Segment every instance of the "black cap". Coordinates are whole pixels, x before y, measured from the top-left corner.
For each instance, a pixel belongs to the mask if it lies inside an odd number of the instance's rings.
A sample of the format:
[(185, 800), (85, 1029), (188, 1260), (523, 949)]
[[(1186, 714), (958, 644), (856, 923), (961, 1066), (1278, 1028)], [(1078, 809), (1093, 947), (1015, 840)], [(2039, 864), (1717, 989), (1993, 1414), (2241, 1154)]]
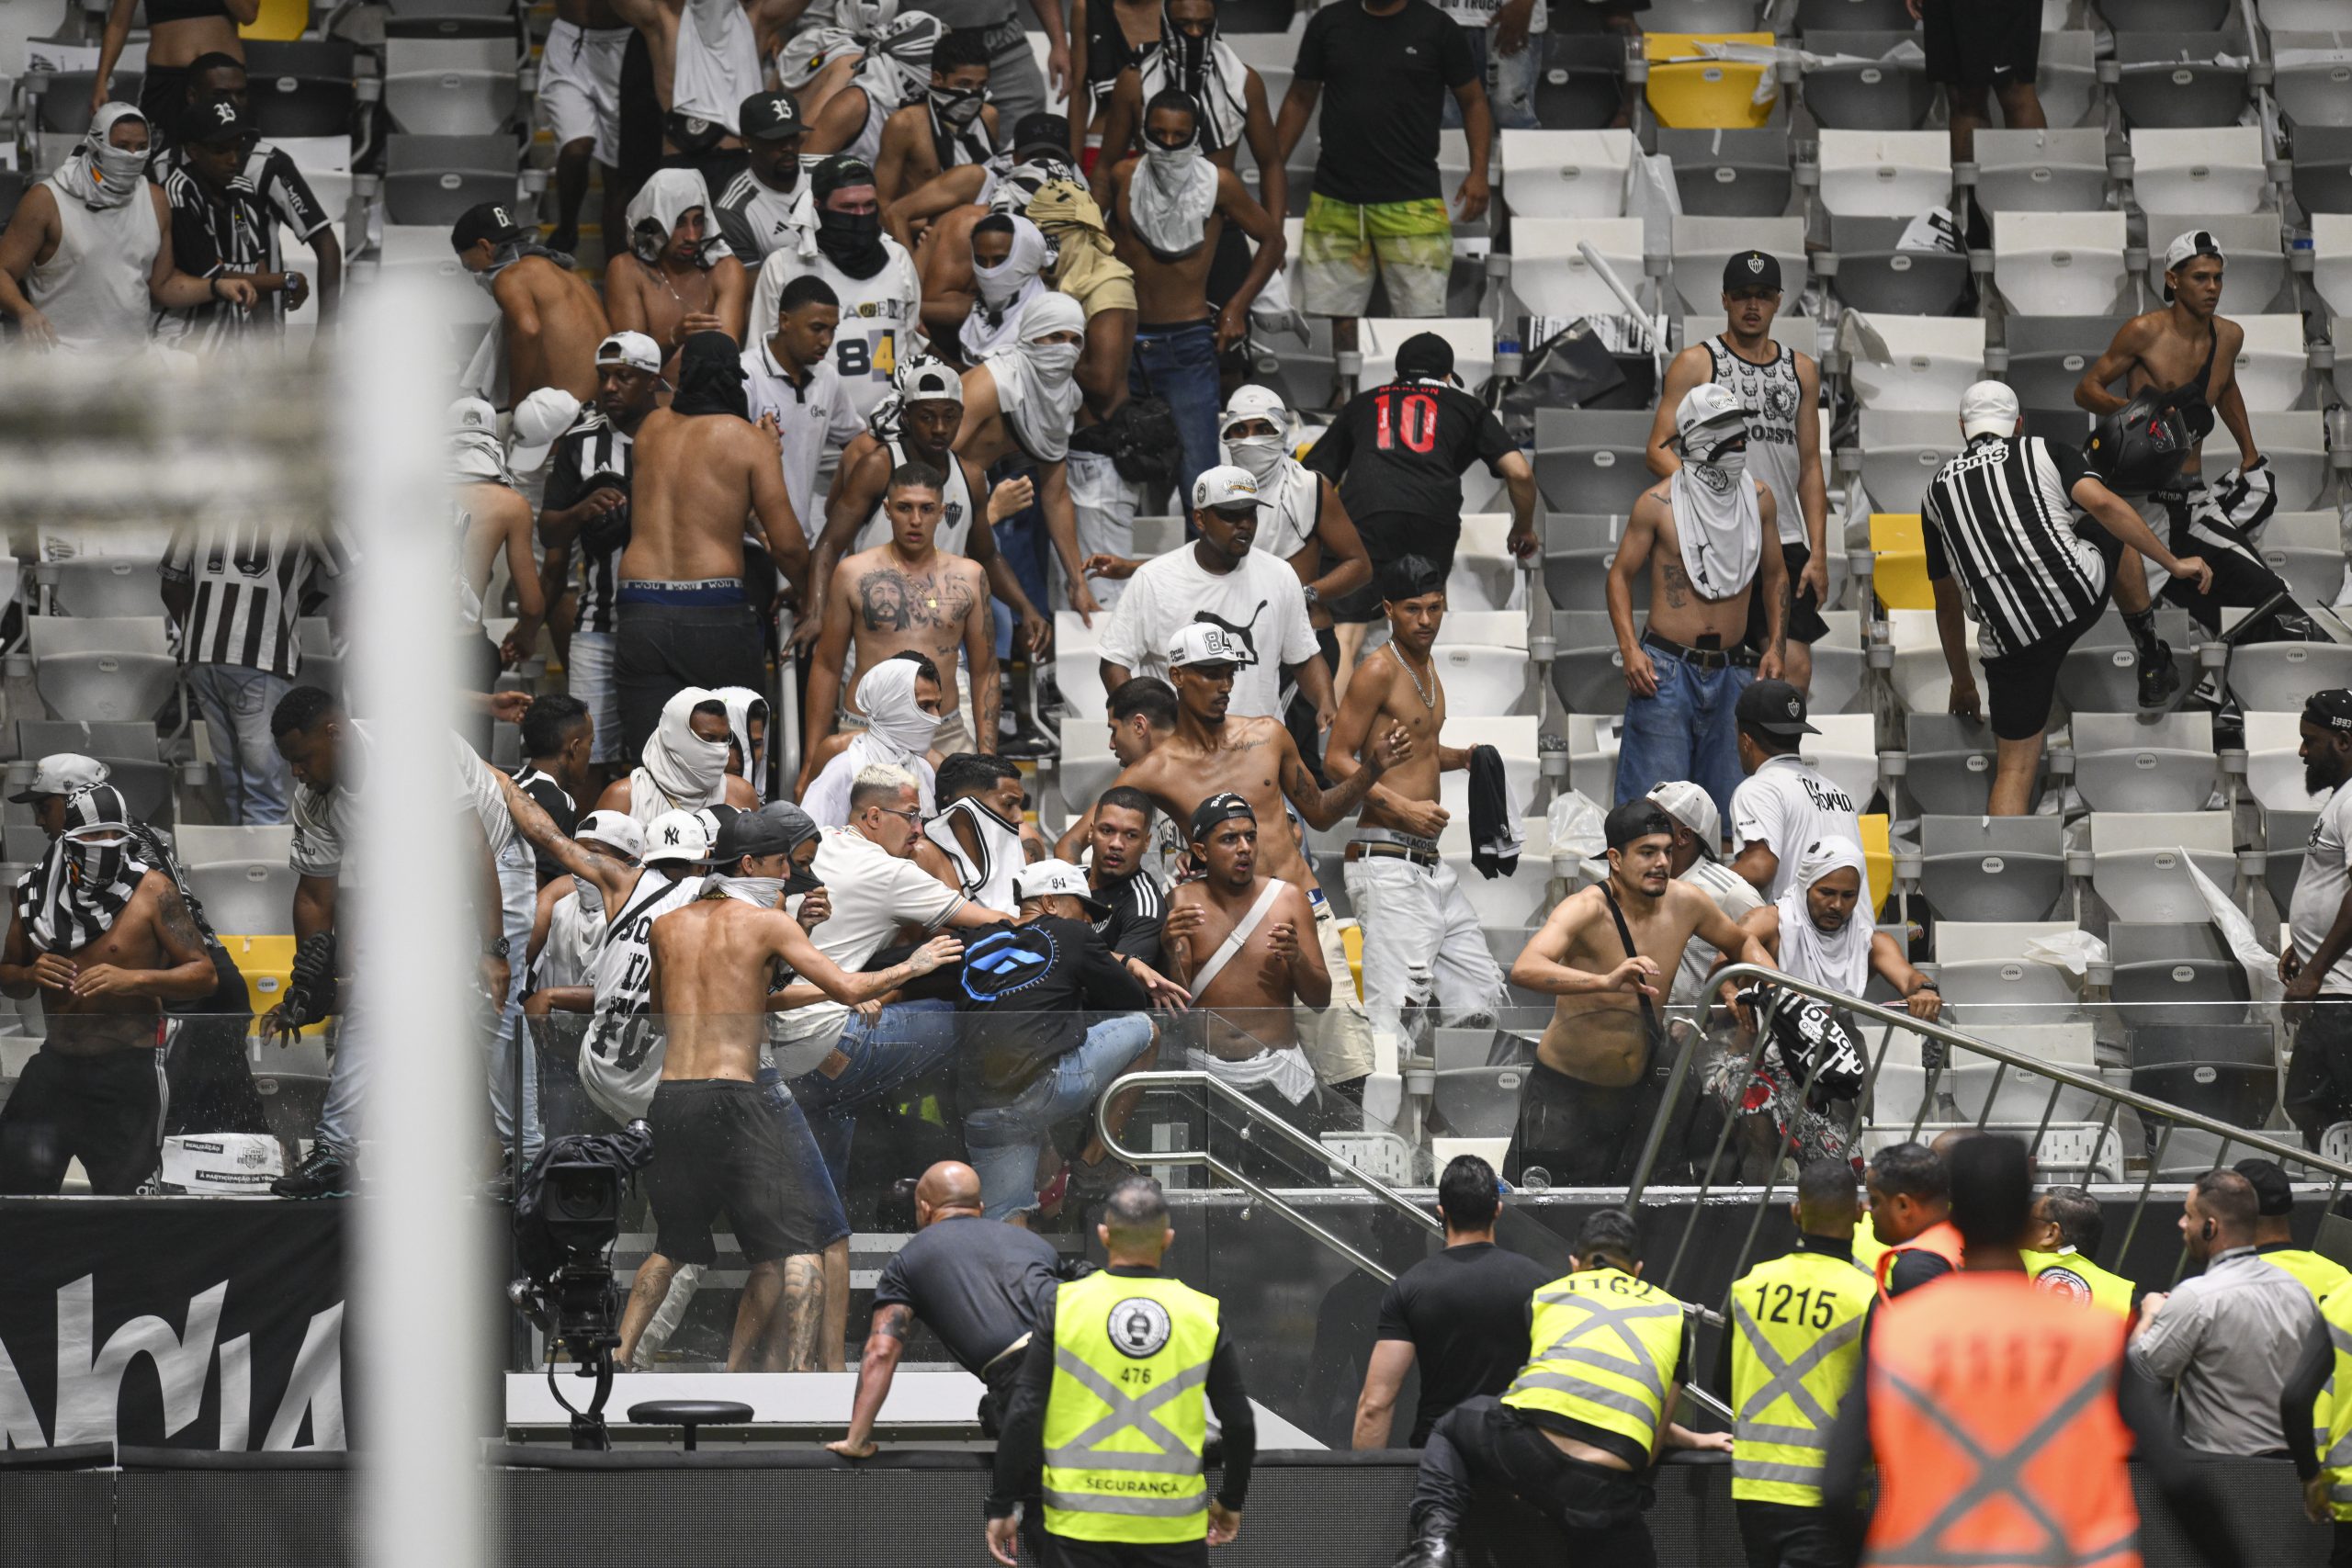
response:
[(1222, 792), (1200, 803), (1193, 811), (1191, 823), (1191, 840), (1196, 842), (1204, 841), (1216, 826), (1228, 819), (1241, 817), (1256, 821), (1254, 809), (1245, 798), (1232, 792)]
[(1737, 726), (1778, 737), (1788, 738), (1819, 732), (1806, 722), (1807, 710), (1804, 697), (1793, 685), (1780, 680), (1758, 680), (1742, 692), (1736, 704), (1735, 716)]
[(1017, 158), (1035, 151), (1049, 149), (1065, 158), (1069, 156), (1070, 129), (1067, 117), (1046, 112), (1035, 112), (1023, 117), (1015, 125), (1012, 148)]
[(1761, 251), (1748, 250), (1733, 255), (1726, 263), (1723, 281), (1723, 293), (1735, 294), (1742, 290), (1762, 288), (1778, 293), (1782, 288), (1781, 271), (1776, 258)]
[(742, 137), (764, 140), (781, 140), (803, 134), (808, 129), (796, 98), (790, 92), (779, 91), (756, 93), (743, 100), (739, 110), (739, 122)]
[(866, 161), (848, 152), (839, 152), (824, 158), (810, 172), (811, 195), (820, 202), (838, 189), (862, 185), (875, 185), (876, 177), (873, 166)]
[(2352, 732), (2352, 689), (2339, 688), (2319, 690), (2307, 697), (2302, 712), (2302, 718), (2319, 728), (2342, 732)]
[(252, 123), (232, 100), (225, 97), (214, 97), (189, 107), (182, 118), (181, 135), (183, 141), (195, 145), (216, 146), (241, 141), (253, 131)]
[(1399, 378), (1437, 378), (1450, 375), (1454, 367), (1454, 355), (1451, 343), (1436, 333), (1423, 332), (1408, 337), (1398, 346), (1394, 361), (1396, 373)]
[(1654, 800), (1642, 796), (1616, 806), (1604, 817), (1604, 843), (1608, 850), (1622, 850), (1641, 838), (1661, 834), (1671, 838), (1675, 825), (1673, 818)]
[(489, 201), (469, 208), (458, 219), (451, 231), (451, 242), (454, 250), (463, 254), (485, 240), (496, 244), (518, 238), (534, 231), (515, 220), (507, 204)]
[(2257, 1199), (2259, 1216), (2277, 1217), (2291, 1214), (2293, 1208), (2293, 1196), (2288, 1174), (2277, 1162), (2265, 1158), (2255, 1157), (2238, 1161), (2233, 1168), (2248, 1181)]
[(731, 868), (745, 856), (761, 858), (790, 852), (802, 839), (796, 836), (785, 821), (759, 811), (738, 811), (722, 824), (713, 849), (713, 863), (722, 868)]

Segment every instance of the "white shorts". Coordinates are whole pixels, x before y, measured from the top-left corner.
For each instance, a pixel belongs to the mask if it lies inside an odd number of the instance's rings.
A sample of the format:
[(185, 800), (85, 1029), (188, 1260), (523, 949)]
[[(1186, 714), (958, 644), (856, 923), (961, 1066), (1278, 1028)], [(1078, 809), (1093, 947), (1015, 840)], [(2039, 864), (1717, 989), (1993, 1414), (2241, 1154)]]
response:
[(1295, 1021), (1300, 1043), (1319, 1079), (1327, 1085), (1340, 1085), (1363, 1077), (1373, 1070), (1374, 1059), (1371, 1024), (1350, 972), (1343, 939), (1328, 898), (1319, 892), (1310, 895), (1318, 942), (1331, 982), (1330, 1004), (1320, 1011), (1301, 1006), (1295, 1008)]
[(1346, 863), (1345, 881), (1363, 935), (1365, 1008), (1375, 1027), (1403, 1036), (1400, 1018), (1405, 1007), (1435, 1005), (1441, 1023), (1455, 1027), (1479, 1016), (1491, 1018), (1504, 988), (1504, 977), (1486, 942), (1477, 916), (1461, 889), (1454, 871), (1442, 861), (1427, 868), (1404, 858), (1365, 856)]
[(542, 52), (537, 96), (542, 117), (559, 148), (581, 141), (592, 141), (594, 160), (609, 167), (618, 164), (618, 94), (623, 58), (632, 29), (628, 28), (586, 29), (559, 18), (551, 24)]
[[(1134, 552), (1134, 521), (1137, 512), (1136, 487), (1120, 477), (1112, 458), (1101, 454), (1072, 451), (1066, 457), (1066, 471), (1080, 559), (1102, 553), (1130, 557)], [(1088, 582), (1098, 603), (1106, 610), (1115, 606), (1127, 583), (1116, 579), (1094, 578)], [(1068, 589), (1056, 557), (1051, 574), (1057, 599), (1055, 608), (1068, 608)]]
[(594, 724), (591, 761), (614, 762), (623, 759), (622, 735), (616, 688), (614, 682), (615, 634), (605, 632), (574, 632), (570, 641), (567, 669), (570, 694), (587, 707)]

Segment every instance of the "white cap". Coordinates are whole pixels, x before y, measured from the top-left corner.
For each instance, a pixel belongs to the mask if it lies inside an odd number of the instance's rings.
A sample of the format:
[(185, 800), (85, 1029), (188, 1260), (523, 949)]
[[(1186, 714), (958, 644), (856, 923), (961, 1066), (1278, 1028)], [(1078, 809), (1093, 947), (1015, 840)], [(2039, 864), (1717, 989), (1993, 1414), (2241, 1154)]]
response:
[(645, 848), (645, 830), (628, 813), (608, 809), (591, 811), (580, 822), (572, 837), (581, 840), (593, 840), (619, 851), (632, 861), (639, 860)]
[(2226, 258), (2214, 235), (2210, 231), (2191, 230), (2176, 236), (2167, 247), (2165, 254), (2165, 271), (2176, 270), (2195, 255), (2211, 255), (2226, 263)]
[(891, 382), (902, 404), (928, 401), (950, 401), (961, 405), (964, 400), (959, 375), (943, 361), (928, 355), (912, 355), (901, 360)]
[(1712, 798), (1701, 786), (1688, 781), (1668, 781), (1655, 785), (1645, 796), (1697, 838), (1702, 855), (1715, 860), (1721, 838), (1720, 815)]
[(599, 367), (619, 365), (637, 370), (658, 375), (662, 371), (662, 358), (658, 344), (647, 334), (634, 331), (625, 330), (611, 333), (599, 343), (594, 362)]
[(657, 816), (645, 829), (641, 860), (647, 864), (678, 861), (699, 863), (709, 858), (710, 837), (699, 813), (674, 809)]
[(1264, 503), (1257, 481), (1247, 469), (1232, 465), (1222, 465), (1204, 469), (1193, 482), (1193, 504), (1195, 511), (1222, 508), (1244, 504), (1257, 506)]
[(559, 387), (543, 387), (533, 391), (515, 406), (511, 422), (514, 443), (509, 454), (510, 469), (518, 474), (534, 473), (546, 463), (555, 441), (578, 419), (582, 405), (578, 399)]
[(1198, 621), (1182, 625), (1169, 645), (1168, 662), (1171, 670), (1193, 665), (1219, 663), (1248, 667), (1258, 662), (1253, 650), (1236, 635), (1221, 626)]
[(8, 797), (13, 803), (27, 804), (39, 797), (57, 795), (71, 796), (107, 783), (111, 773), (107, 763), (76, 753), (55, 753), (40, 758), (30, 784), (22, 791)]
[(1015, 874), (1014, 895), (1020, 900), (1052, 896), (1069, 896), (1079, 899), (1093, 918), (1101, 919), (1112, 912), (1109, 906), (1094, 895), (1084, 871), (1070, 862), (1050, 859), (1027, 864)]
[(1975, 382), (1966, 389), (1960, 401), (1959, 415), (1963, 435), (1972, 438), (1981, 434), (2013, 435), (2021, 414), (2016, 393), (2004, 383), (1987, 380)]
[(480, 434), (498, 438), (499, 433), (497, 413), (492, 405), (486, 400), (477, 397), (460, 397), (448, 405), (446, 414), (448, 431), (453, 434)]
[(1737, 423), (1742, 429), (1752, 412), (1727, 389), (1718, 383), (1707, 382), (1695, 387), (1681, 401), (1676, 412), (1676, 442), (1679, 446), (1687, 446), (1692, 434), (1710, 426)]
[(1237, 389), (1226, 405), (1220, 417), (1219, 434), (1221, 439), (1230, 426), (1247, 420), (1264, 419), (1274, 425), (1278, 434), (1289, 429), (1290, 413), (1279, 394), (1268, 388), (1254, 384), (1246, 384)]

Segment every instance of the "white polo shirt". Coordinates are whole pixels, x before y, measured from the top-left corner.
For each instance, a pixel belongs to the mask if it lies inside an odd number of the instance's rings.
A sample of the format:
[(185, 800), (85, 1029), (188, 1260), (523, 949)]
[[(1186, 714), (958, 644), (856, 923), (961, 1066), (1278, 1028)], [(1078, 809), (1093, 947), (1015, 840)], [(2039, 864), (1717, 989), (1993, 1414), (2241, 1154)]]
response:
[(1282, 665), (1304, 663), (1318, 652), (1299, 579), (1285, 561), (1254, 548), (1227, 574), (1214, 574), (1201, 568), (1189, 543), (1146, 563), (1134, 574), (1105, 624), (1098, 644), (1102, 659), (1126, 667), (1133, 675), (1168, 678), (1167, 649), (1181, 626), (1198, 620), (1219, 626), (1253, 653), (1252, 661), (1237, 670), (1227, 712), (1235, 717), (1281, 716)]
[(1734, 858), (1752, 842), (1765, 842), (1778, 858), (1778, 867), (1763, 897), (1775, 901), (1794, 881), (1798, 861), (1807, 844), (1828, 836), (1842, 837), (1859, 845), (1861, 840), (1856, 805), (1844, 791), (1791, 753), (1770, 759), (1736, 788), (1730, 803)]
[(816, 504), (815, 481), (826, 447), (842, 448), (863, 430), (862, 419), (832, 364), (817, 366), (804, 385), (795, 385), (775, 358), (764, 336), (741, 355), (750, 416), (755, 423), (765, 415), (774, 415), (780, 430), (782, 471), (793, 509), (812, 548), (825, 521)]
[[(811, 870), (828, 891), (832, 913), (809, 934), (815, 946), (845, 972), (860, 972), (903, 924), (931, 932), (949, 919), (967, 902), (962, 892), (943, 883), (910, 860), (897, 859), (851, 828), (825, 829)], [(841, 1004), (826, 999), (779, 1014), (769, 1033), (771, 1042), (783, 1055), (804, 1061), (818, 1045), (829, 1048), (841, 1033), (849, 1010)], [(779, 1066), (790, 1074), (791, 1066), (780, 1059)]]

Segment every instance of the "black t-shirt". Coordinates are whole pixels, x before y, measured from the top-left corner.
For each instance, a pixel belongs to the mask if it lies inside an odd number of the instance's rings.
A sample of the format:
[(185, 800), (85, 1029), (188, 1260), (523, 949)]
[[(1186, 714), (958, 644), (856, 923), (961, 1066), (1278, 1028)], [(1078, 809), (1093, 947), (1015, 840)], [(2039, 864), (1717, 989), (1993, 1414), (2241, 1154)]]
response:
[(936, 1221), (915, 1235), (882, 1269), (875, 1289), (874, 1308), (902, 1303), (935, 1333), (960, 1366), (976, 1374), (1023, 1334), (1033, 1331), (1057, 1287), (1057, 1253), (1052, 1245), (1025, 1229), (975, 1215)]
[(1501, 1394), (1530, 1359), (1530, 1302), (1533, 1292), (1554, 1278), (1552, 1271), (1522, 1255), (1487, 1242), (1448, 1247), (1412, 1266), (1390, 1284), (1380, 1306), (1375, 1338), (1412, 1342), (1420, 1376), (1420, 1394), (1408, 1446), (1421, 1448), (1437, 1420), (1467, 1398)]
[[(517, 787), (531, 797), (551, 818), (561, 834), (568, 839), (576, 831), (577, 807), (571, 796), (550, 775), (526, 761), (512, 773)], [(542, 886), (558, 876), (567, 874), (558, 861), (534, 847), (537, 883)]]
[(1165, 974), (1160, 935), (1166, 914), (1166, 894), (1148, 873), (1138, 872), (1123, 878), (1112, 879), (1095, 888), (1096, 896), (1111, 906), (1112, 912), (1105, 919), (1094, 923), (1094, 929), (1114, 953), (1136, 959)]
[(1332, 199), (1358, 204), (1401, 202), (1442, 197), (1437, 164), (1443, 103), (1449, 92), (1476, 78), (1476, 68), (1462, 27), (1425, 0), (1408, 0), (1401, 13), (1375, 17), (1355, 0), (1340, 0), (1310, 14), (1294, 66), (1295, 77), (1321, 84), (1319, 131), (1322, 150), (1314, 176), (1314, 191)]
[(1304, 460), (1305, 466), (1332, 479), (1376, 567), (1409, 552), (1429, 556), (1440, 569), (1449, 569), (1460, 533), (1460, 477), (1476, 460), (1497, 472), (1501, 458), (1517, 448), (1499, 422), (1477, 398), (1449, 383), (1408, 379), (1362, 391), (1347, 404)]
[(956, 1006), (960, 1016), (961, 1093), (965, 1108), (1002, 1106), (1017, 1097), (1046, 1065), (1081, 1043), (1091, 1014), (1148, 1011), (1149, 996), (1087, 922), (1049, 915), (1021, 924), (1004, 923), (967, 930)]

